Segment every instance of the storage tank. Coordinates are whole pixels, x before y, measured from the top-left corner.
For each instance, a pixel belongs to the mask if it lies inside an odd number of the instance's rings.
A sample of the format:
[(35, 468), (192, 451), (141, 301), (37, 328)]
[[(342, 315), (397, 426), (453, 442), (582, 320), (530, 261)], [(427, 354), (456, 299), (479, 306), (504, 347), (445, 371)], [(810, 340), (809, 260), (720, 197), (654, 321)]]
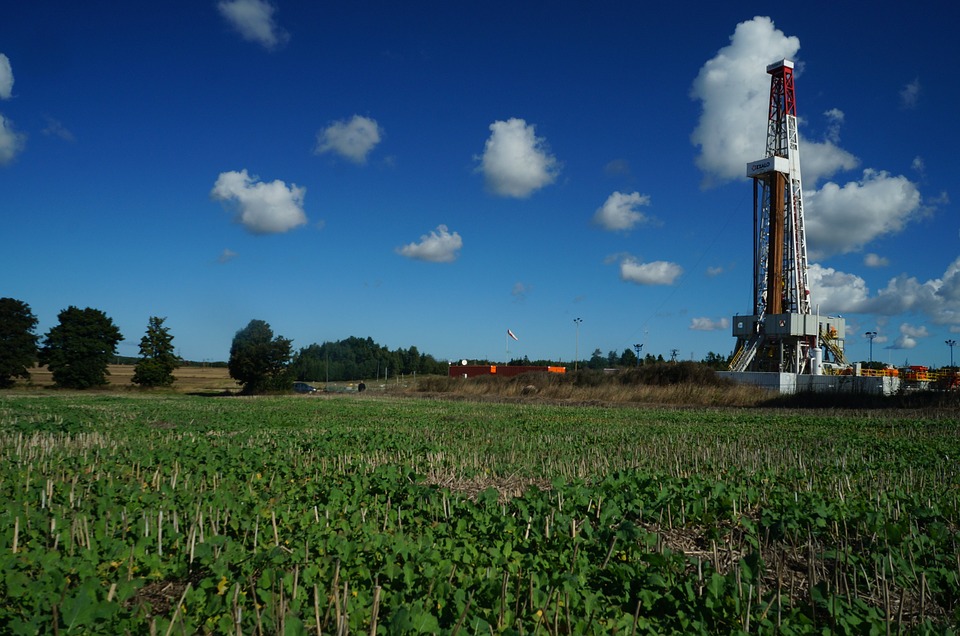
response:
[(822, 374), (823, 351), (822, 347), (812, 348), (812, 360), (811, 367), (812, 375), (818, 376)]

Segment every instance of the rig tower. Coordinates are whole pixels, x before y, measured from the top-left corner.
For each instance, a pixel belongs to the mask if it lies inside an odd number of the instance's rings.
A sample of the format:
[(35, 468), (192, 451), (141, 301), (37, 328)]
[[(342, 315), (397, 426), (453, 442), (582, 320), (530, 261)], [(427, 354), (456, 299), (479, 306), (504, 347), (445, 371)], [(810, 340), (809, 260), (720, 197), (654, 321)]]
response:
[(737, 348), (729, 369), (736, 372), (753, 371), (820, 375), (826, 347), (835, 363), (844, 365), (843, 348), (845, 326), (842, 318), (814, 316), (811, 310), (797, 123), (793, 61), (783, 60), (767, 66), (767, 72), (771, 77), (765, 158), (747, 164), (746, 175), (753, 179), (753, 278), (752, 313), (733, 317), (733, 336), (737, 338)]

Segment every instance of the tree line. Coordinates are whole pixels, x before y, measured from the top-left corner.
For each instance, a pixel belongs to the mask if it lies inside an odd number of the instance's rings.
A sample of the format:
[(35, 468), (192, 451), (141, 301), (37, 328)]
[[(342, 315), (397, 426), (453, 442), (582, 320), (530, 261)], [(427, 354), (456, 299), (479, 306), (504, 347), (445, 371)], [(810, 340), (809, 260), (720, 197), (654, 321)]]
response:
[[(35, 331), (38, 321), (27, 303), (13, 298), (0, 298), (0, 388), (10, 388), (18, 378), (29, 380), (29, 369), (38, 364), (47, 366), (51, 372), (55, 385), (62, 388), (85, 389), (107, 384), (108, 364), (116, 356), (116, 347), (123, 339), (121, 332), (105, 313), (96, 309), (71, 306), (58, 313), (58, 324), (52, 327), (41, 340)], [(132, 382), (145, 387), (168, 386), (175, 381), (172, 373), (181, 364), (172, 344), (173, 337), (164, 325), (165, 318), (151, 317), (140, 345), (140, 356), (136, 362)]]
[[(402, 374), (446, 374), (448, 365), (419, 352), (416, 347), (391, 351), (368, 338), (351, 337), (337, 342), (310, 345), (293, 355), (291, 340), (274, 334), (268, 322), (254, 319), (237, 332), (232, 341), (228, 366), (230, 377), (239, 383), (246, 394), (290, 390), (294, 381), (337, 381), (393, 377)], [(58, 313), (58, 322), (42, 338), (35, 333), (38, 321), (27, 303), (13, 298), (0, 298), (0, 388), (11, 388), (18, 378), (29, 381), (31, 368), (37, 364), (48, 366), (57, 388), (84, 389), (107, 385), (108, 364), (117, 358), (117, 345), (124, 339), (113, 320), (101, 310), (71, 306)], [(162, 317), (150, 317), (136, 359), (132, 381), (143, 388), (171, 386), (175, 380), (173, 372), (185, 363), (176, 354), (172, 336)]]
[(296, 379), (300, 381), (346, 381), (362, 379), (387, 378), (404, 375), (429, 374), (447, 374), (448, 364), (437, 360), (432, 356), (420, 353), (415, 345), (407, 349), (399, 348), (393, 351), (376, 343), (370, 338), (349, 337), (343, 340), (312, 345), (300, 349), (292, 360), (291, 368)]
[[(563, 363), (547, 360), (530, 360), (526, 355), (522, 358), (513, 358), (507, 364), (511, 366), (565, 366), (568, 370), (581, 369), (601, 370), (606, 369), (627, 369), (640, 366), (667, 362), (662, 355), (655, 355), (649, 353), (641, 358), (632, 350), (628, 348), (619, 354), (611, 350), (605, 356), (599, 348), (593, 351), (590, 358), (568, 363)], [(733, 354), (724, 355), (710, 351), (699, 363), (715, 370), (727, 370)], [(475, 360), (475, 364), (497, 364), (486, 360)]]

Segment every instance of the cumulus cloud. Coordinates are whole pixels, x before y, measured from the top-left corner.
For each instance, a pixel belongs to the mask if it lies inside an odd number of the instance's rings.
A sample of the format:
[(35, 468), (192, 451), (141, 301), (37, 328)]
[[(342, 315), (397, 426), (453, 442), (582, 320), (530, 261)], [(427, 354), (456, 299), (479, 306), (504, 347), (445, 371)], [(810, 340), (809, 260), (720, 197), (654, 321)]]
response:
[(11, 65), (8, 57), (4, 54), (0, 53), (0, 99), (10, 99), (12, 95), (12, 90), (14, 82), (14, 78)]
[(715, 320), (705, 317), (700, 317), (698, 318), (693, 318), (689, 327), (691, 330), (706, 331), (714, 331), (727, 330), (730, 326), (729, 319), (725, 318), (722, 318)]
[(559, 162), (547, 149), (545, 139), (535, 135), (535, 127), (518, 118), (512, 118), (506, 121), (496, 121), (490, 125), (491, 135), (486, 142), (483, 154), (479, 157), (480, 165), (478, 169), (484, 176), (488, 188), (495, 194), (507, 197), (526, 198), (536, 191), (554, 182), (559, 171)]
[(650, 204), (650, 195), (642, 195), (637, 192), (626, 194), (619, 192), (613, 192), (608, 198), (602, 207), (597, 209), (593, 217), (593, 222), (606, 230), (615, 231), (628, 230), (648, 220), (647, 216), (636, 209)]
[[(767, 17), (757, 17), (737, 25), (729, 44), (703, 65), (691, 88), (691, 96), (702, 103), (702, 114), (690, 140), (701, 150), (696, 160), (707, 185), (743, 178), (745, 164), (760, 157), (764, 151), (770, 77), (763, 71), (770, 63), (783, 58), (794, 59), (800, 47), (799, 39), (785, 36)], [(842, 185), (827, 181), (839, 172), (860, 167), (860, 159), (839, 145), (840, 129), (846, 117), (841, 109), (833, 108), (822, 113), (827, 121), (823, 140), (810, 140), (801, 135), (800, 155), (804, 186), (806, 229), (811, 258), (820, 258), (857, 251), (876, 238), (900, 232), (908, 223), (925, 214), (917, 186), (905, 177), (892, 175), (882, 170), (864, 169), (862, 179)], [(914, 82), (909, 94), (919, 90), (919, 82)], [(802, 64), (797, 63), (797, 75), (802, 71)]]
[(925, 326), (921, 326), (917, 327), (906, 323), (902, 323), (899, 328), (900, 334), (894, 342), (887, 348), (892, 349), (912, 349), (916, 347), (918, 343), (918, 338), (924, 338), (930, 336)]
[[(6, 165), (12, 162), (16, 156), (25, 147), (26, 136), (15, 131), (12, 123), (0, 113), (0, 165)], [(14, 79), (11, 65), (6, 55), (0, 53), (0, 99), (11, 99)]]
[(270, 50), (286, 42), (289, 38), (289, 34), (277, 25), (274, 19), (275, 7), (265, 0), (221, 0), (217, 6), (220, 13), (241, 35), (244, 39), (257, 43)]
[(811, 300), (814, 306), (819, 305), (821, 313), (855, 313), (891, 316), (906, 314), (922, 315), (932, 323), (939, 325), (960, 326), (960, 256), (950, 263), (941, 277), (922, 281), (914, 277), (903, 275), (890, 279), (885, 286), (872, 295), (864, 279), (856, 275), (842, 272), (817, 264), (812, 264), (807, 272), (811, 290)]
[(943, 325), (960, 325), (960, 256), (947, 267), (942, 277), (921, 282), (914, 277), (903, 275), (891, 279), (883, 289), (879, 290), (876, 296), (863, 305), (863, 311), (892, 316), (911, 312), (926, 315), (932, 323)]
[(282, 233), (308, 222), (303, 208), (303, 201), (307, 189), (292, 184), (288, 187), (283, 181), (261, 182), (257, 176), (251, 177), (245, 169), (239, 172), (235, 171), (224, 172), (220, 174), (211, 192), (212, 198), (234, 204), (237, 211), (237, 220), (250, 232), (256, 234)]
[(620, 275), (622, 280), (642, 285), (672, 285), (683, 272), (682, 267), (674, 263), (663, 261), (656, 261), (642, 264), (632, 257), (624, 257), (620, 263)]
[[(802, 64), (795, 59), (800, 47), (799, 38), (787, 36), (775, 27), (770, 18), (758, 16), (737, 26), (729, 44), (704, 64), (693, 83), (691, 97), (701, 102), (702, 110), (698, 124), (691, 136), (692, 143), (700, 148), (696, 163), (703, 173), (705, 187), (744, 177), (746, 163), (761, 158), (765, 151), (770, 79), (765, 70), (768, 65), (781, 59), (795, 60), (797, 75), (802, 71)], [(842, 169), (846, 170), (858, 167), (857, 157), (837, 146), (840, 127), (844, 120), (843, 112), (835, 108), (824, 112), (827, 122), (826, 139), (821, 142), (806, 140), (801, 133), (800, 154), (805, 185), (809, 187)]]
[(855, 312), (861, 308), (868, 297), (869, 291), (865, 280), (857, 275), (846, 273), (815, 263), (808, 268), (808, 281), (811, 291), (810, 298), (812, 307), (819, 307), (821, 313), (828, 314), (832, 313)]
[(335, 122), (317, 134), (316, 154), (331, 152), (335, 153), (355, 163), (362, 164), (366, 162), (368, 153), (381, 141), (382, 132), (376, 120), (356, 115), (348, 121), (339, 121)]
[(901, 107), (908, 109), (914, 109), (917, 105), (921, 89), (919, 78), (916, 78), (904, 86), (899, 95)]
[(864, 258), (864, 265), (871, 268), (877, 268), (889, 266), (889, 259), (873, 253), (867, 253)]
[(17, 155), (22, 151), (25, 146), (26, 140), (26, 134), (18, 133), (13, 127), (12, 123), (0, 113), (0, 165), (6, 165), (12, 162)]
[(852, 181), (843, 186), (828, 181), (819, 191), (805, 192), (806, 220), (806, 231), (811, 257), (819, 259), (833, 255), (857, 251), (876, 238), (900, 232), (908, 222), (925, 214), (926, 210), (921, 204), (921, 196), (915, 184), (903, 176), (893, 176), (885, 172), (866, 169), (859, 181)]
[(857, 157), (828, 140), (822, 142), (802, 139), (800, 149), (802, 175), (805, 188), (805, 192), (814, 187), (823, 180), (832, 176), (841, 171), (852, 170), (860, 166), (861, 162)]
[(457, 232), (449, 232), (447, 226), (442, 224), (429, 234), (420, 236), (420, 242), (410, 243), (397, 249), (398, 253), (409, 258), (431, 262), (437, 262), (441, 263), (452, 262), (457, 258), (458, 252), (462, 247), (462, 239)]
[(787, 36), (775, 27), (770, 18), (759, 16), (737, 25), (728, 45), (703, 65), (692, 86), (691, 96), (701, 101), (702, 111), (698, 124), (691, 136), (691, 141), (701, 149), (695, 163), (705, 175), (705, 185), (744, 177), (746, 163), (762, 157), (766, 136), (766, 118), (769, 96), (769, 77), (763, 70), (771, 63), (780, 59), (794, 59), (800, 47), (799, 38)]

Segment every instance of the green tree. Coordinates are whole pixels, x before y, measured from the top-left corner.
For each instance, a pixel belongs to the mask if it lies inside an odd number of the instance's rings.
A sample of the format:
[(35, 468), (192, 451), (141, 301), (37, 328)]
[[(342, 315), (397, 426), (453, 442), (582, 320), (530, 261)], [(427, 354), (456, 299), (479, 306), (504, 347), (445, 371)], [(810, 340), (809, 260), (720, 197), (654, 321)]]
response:
[(603, 369), (606, 363), (606, 359), (603, 355), (601, 350), (598, 348), (594, 350), (594, 351), (587, 365), (588, 368), (598, 370)]
[(81, 309), (71, 306), (58, 314), (59, 323), (49, 330), (39, 352), (39, 362), (48, 366), (52, 373), (54, 382), (58, 387), (81, 389), (105, 385), (109, 374), (107, 366), (123, 336), (110, 318), (102, 311), (90, 308)]
[(718, 353), (715, 353), (711, 351), (707, 355), (701, 362), (703, 364), (715, 370), (727, 370), (728, 366), (733, 356), (724, 356)]
[(37, 358), (37, 344), (38, 338), (34, 331), (38, 322), (27, 303), (11, 298), (0, 298), (0, 388), (8, 388), (14, 385), (15, 378), (29, 379), (30, 375), (28, 368), (33, 366)]
[(272, 390), (289, 390), (292, 386), (293, 378), (288, 366), (292, 355), (291, 340), (279, 336), (275, 338), (269, 324), (264, 321), (255, 319), (242, 329), (237, 332), (232, 342), (228, 366), (231, 377), (241, 384), (244, 394), (257, 394)]
[(150, 317), (145, 335), (140, 340), (140, 357), (135, 366), (132, 382), (144, 387), (171, 386), (175, 380), (172, 372), (180, 366), (180, 361), (172, 344), (173, 338), (168, 328), (163, 325), (166, 318)]
[(619, 359), (619, 366), (627, 368), (634, 367), (638, 366), (638, 359), (636, 355), (633, 350), (626, 348), (620, 356)]

